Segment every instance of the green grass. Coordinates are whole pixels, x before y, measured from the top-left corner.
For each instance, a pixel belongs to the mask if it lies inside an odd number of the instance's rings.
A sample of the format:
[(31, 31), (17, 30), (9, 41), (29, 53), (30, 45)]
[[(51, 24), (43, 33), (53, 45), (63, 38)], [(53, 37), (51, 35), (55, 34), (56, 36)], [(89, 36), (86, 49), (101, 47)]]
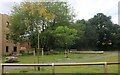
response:
[[(104, 73), (104, 66), (102, 65), (91, 65), (87, 66), (83, 65), (85, 66), (58, 66), (60, 67), (56, 66), (55, 69), (55, 73)], [(25, 69), (8, 70), (5, 70), (5, 72), (10, 73), (50, 73), (52, 72), (51, 67), (43, 67), (42, 71), (38, 71), (33, 68)], [(44, 56), (45, 59), (44, 60), (45, 62), (49, 62), (49, 61), (53, 62), (57, 62), (62, 61), (67, 59), (63, 57), (65, 56), (62, 54), (60, 55), (48, 55)], [(70, 58), (73, 59), (85, 58), (90, 57), (98, 56), (102, 55), (111, 54), (111, 52), (108, 52), (104, 54), (70, 54)], [(118, 57), (120, 56), (113, 56), (105, 58), (103, 58), (98, 60), (86, 61), (89, 62), (118, 62)], [(108, 65), (107, 69), (107, 73), (118, 73), (118, 65)], [(28, 56), (22, 56), (24, 57), (20, 57), (21, 61), (24, 63), (27, 63), (26, 59), (27, 60), (28, 60)], [(30, 63), (34, 63), (32, 61), (34, 60), (29, 60)], [(33, 58), (31, 55), (29, 58)], [(19, 63), (21, 63), (20, 61)], [(46, 59), (48, 60), (45, 60)], [(24, 62), (23, 61), (24, 59)]]
[[(71, 54), (70, 52), (69, 57), (70, 58), (65, 58), (63, 53), (57, 54), (59, 55), (53, 55), (55, 54), (51, 55), (45, 55), (44, 54), (43, 59), (41, 55), (39, 57), (39, 61), (40, 63), (45, 62), (43, 63), (54, 62), (59, 62), (71, 59), (77, 59), (86, 58), (98, 56), (101, 56), (113, 53), (115, 52), (106, 52), (103, 54)], [(37, 56), (29, 55), (25, 55), (21, 56), (18, 56), (18, 62), (13, 62), (16, 63), (37, 63), (38, 61), (38, 57)], [(3, 56), (2, 61), (3, 59), (2, 63), (5, 63), (5, 56)]]
[[(89, 66), (71, 66), (67, 67), (61, 66), (59, 67), (55, 67), (55, 73), (104, 73), (104, 67), (102, 64), (101, 66), (97, 65), (93, 65)], [(7, 70), (4, 72), (9, 73), (52, 73), (52, 68), (50, 67), (43, 67), (43, 70), (41, 71), (37, 71), (37, 69), (35, 70), (34, 68), (28, 69), (21, 69), (11, 70)], [(118, 73), (118, 66), (116, 65), (110, 65), (106, 68), (108, 68), (107, 71), (107, 73)]]

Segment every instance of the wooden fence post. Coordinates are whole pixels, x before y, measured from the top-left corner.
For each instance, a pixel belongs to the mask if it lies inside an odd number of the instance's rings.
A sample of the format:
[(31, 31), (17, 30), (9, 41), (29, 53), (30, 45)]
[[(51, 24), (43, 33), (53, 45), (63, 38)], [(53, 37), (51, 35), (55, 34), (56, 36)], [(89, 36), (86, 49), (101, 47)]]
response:
[(0, 75), (3, 75), (4, 71), (4, 66), (2, 64), (2, 74)]
[(55, 68), (54, 70), (55, 66), (54, 68), (54, 63), (52, 63), (52, 75), (55, 75)]
[(104, 65), (104, 75), (107, 75), (107, 62), (105, 62)]

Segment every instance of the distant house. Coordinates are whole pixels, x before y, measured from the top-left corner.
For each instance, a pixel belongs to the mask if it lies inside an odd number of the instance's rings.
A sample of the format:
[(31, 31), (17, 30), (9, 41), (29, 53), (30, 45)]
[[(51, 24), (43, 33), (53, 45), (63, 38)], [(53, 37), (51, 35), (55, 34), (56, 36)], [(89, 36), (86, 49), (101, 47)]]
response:
[[(18, 43), (14, 44), (13, 40), (8, 39), (9, 35), (8, 36), (9, 28), (8, 30), (7, 26), (9, 23), (9, 16), (5, 14), (1, 14), (0, 12), (0, 55), (3, 54), (8, 55), (14, 53), (19, 53), (23, 45), (26, 49), (23, 50), (29, 50), (30, 50), (30, 45), (28, 42), (28, 45), (26, 41), (26, 44), (22, 44)], [(28, 48), (29, 48), (29, 49), (28, 49)]]

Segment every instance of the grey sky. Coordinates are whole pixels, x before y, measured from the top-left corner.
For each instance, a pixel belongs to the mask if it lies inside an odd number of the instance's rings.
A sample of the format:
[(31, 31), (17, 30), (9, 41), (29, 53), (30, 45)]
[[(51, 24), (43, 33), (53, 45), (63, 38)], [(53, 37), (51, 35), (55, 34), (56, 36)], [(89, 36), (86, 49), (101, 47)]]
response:
[[(98, 13), (103, 13), (108, 16), (112, 16), (112, 20), (113, 22), (118, 24), (118, 1), (120, 0), (65, 0), (66, 1), (70, 2), (68, 3), (71, 4), (71, 8), (72, 6), (77, 16), (76, 15), (76, 19), (83, 19), (87, 20), (91, 18)], [(1, 0), (0, 3), (0, 13), (7, 14), (9, 14), (11, 10), (13, 5), (16, 4), (13, 2), (20, 3), (22, 1), (24, 0), (22, 0)], [(63, 1), (65, 1), (63, 0), (61, 0)]]

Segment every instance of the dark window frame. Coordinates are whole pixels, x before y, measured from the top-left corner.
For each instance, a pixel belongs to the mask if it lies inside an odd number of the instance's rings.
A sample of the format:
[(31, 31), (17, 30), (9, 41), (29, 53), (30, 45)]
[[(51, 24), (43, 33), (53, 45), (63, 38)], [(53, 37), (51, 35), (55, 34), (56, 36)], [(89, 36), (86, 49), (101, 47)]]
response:
[(6, 46), (6, 52), (9, 52), (9, 46)]
[(15, 45), (13, 48), (14, 53), (15, 52), (17, 52), (17, 47)]

